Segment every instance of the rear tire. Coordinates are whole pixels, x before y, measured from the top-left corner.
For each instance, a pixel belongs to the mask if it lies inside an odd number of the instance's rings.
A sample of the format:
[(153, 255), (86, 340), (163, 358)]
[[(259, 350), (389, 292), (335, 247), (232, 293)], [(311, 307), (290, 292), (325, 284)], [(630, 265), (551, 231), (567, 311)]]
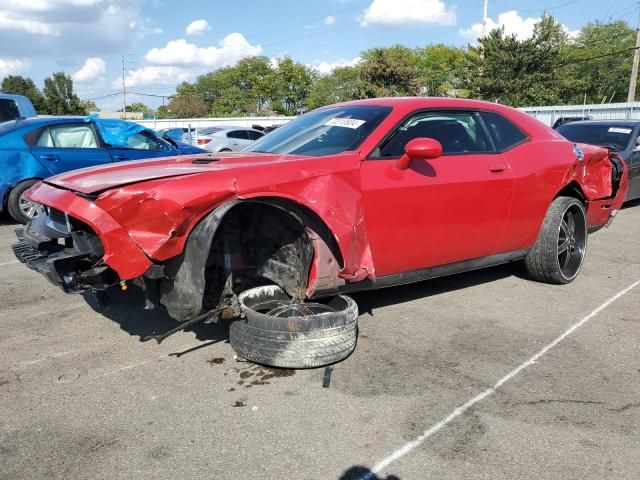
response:
[(293, 302), (280, 287), (270, 285), (252, 289), (242, 293), (239, 298), (244, 318), (233, 323), (230, 328), (230, 342), (237, 354), (246, 359), (264, 365), (287, 368), (312, 368), (324, 366), (343, 360), (352, 353), (356, 346), (358, 309), (354, 301), (347, 296), (338, 296), (325, 303), (315, 303)]
[(33, 203), (23, 198), (25, 191), (41, 180), (36, 179), (32, 179), (21, 182), (12, 189), (8, 197), (7, 204), (7, 209), (11, 217), (17, 222), (25, 224), (37, 216), (39, 211)]
[(577, 199), (570, 197), (557, 197), (551, 204), (545, 216), (541, 230), (535, 244), (523, 260), (528, 274), (533, 280), (553, 284), (568, 284), (576, 278), (580, 271), (586, 254), (587, 242), (587, 235), (586, 214), (583, 204)]

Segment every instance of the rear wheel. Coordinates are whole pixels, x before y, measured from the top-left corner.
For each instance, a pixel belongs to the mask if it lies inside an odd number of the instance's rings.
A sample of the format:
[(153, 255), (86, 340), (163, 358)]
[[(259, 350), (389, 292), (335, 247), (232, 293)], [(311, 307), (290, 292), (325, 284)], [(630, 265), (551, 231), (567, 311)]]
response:
[(271, 285), (245, 291), (239, 297), (244, 318), (233, 323), (230, 328), (230, 342), (235, 351), (241, 356), (253, 362), (271, 366), (289, 368), (313, 368), (335, 363), (348, 357), (356, 347), (358, 309), (354, 301), (347, 296), (337, 296), (323, 302), (304, 302), (292, 299), (279, 287)]
[(37, 217), (40, 211), (38, 205), (24, 198), (24, 194), (28, 189), (40, 180), (32, 179), (20, 183), (12, 189), (8, 197), (7, 205), (7, 209), (11, 217), (16, 221), (20, 223), (25, 224), (34, 218)]
[(580, 272), (586, 254), (587, 240), (586, 214), (583, 204), (575, 198), (569, 197), (557, 197), (551, 204), (544, 219), (543, 225), (536, 242), (524, 260), (527, 271), (530, 277), (538, 281), (554, 284), (567, 284), (574, 280)]

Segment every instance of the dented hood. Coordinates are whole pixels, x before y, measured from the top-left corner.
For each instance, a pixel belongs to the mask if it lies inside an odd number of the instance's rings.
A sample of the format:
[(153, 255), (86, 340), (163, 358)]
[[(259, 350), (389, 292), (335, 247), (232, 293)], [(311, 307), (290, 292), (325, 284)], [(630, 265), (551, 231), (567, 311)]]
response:
[(294, 155), (267, 154), (251, 152), (234, 152), (227, 153), (194, 155), (145, 160), (137, 160), (81, 169), (61, 174), (49, 178), (44, 182), (68, 190), (88, 194), (92, 194), (123, 186), (151, 180), (207, 173), (224, 170), (255, 168), (276, 163), (285, 163), (302, 159), (302, 156)]

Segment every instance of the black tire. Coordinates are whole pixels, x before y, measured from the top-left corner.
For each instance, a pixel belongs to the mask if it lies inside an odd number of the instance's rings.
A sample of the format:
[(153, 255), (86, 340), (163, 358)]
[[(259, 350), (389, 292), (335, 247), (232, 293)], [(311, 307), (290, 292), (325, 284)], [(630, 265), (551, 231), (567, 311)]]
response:
[(219, 149), (218, 153), (229, 152), (233, 151), (232, 150), (228, 148), (224, 148), (220, 150)]
[(536, 242), (524, 259), (524, 263), (529, 276), (536, 281), (553, 284), (568, 284), (576, 278), (580, 271), (586, 254), (587, 244), (587, 234), (586, 215), (584, 205), (577, 199), (570, 197), (557, 197), (550, 205), (544, 219), (542, 227)]
[(22, 197), (25, 191), (38, 182), (38, 179), (30, 179), (32, 180), (27, 180), (20, 183), (13, 188), (10, 193), (7, 200), (7, 209), (11, 217), (17, 222), (25, 224), (36, 216), (31, 217), (26, 214), (21, 208)]
[[(337, 296), (323, 303), (289, 303), (290, 299), (283, 290), (276, 286), (270, 285), (245, 291), (239, 297), (243, 314), (243, 318), (234, 322), (230, 328), (230, 343), (238, 355), (256, 363), (277, 367), (298, 369), (319, 367), (335, 363), (344, 359), (352, 353), (356, 346), (358, 309), (354, 301), (347, 296)], [(316, 313), (301, 314), (296, 308), (305, 308), (316, 308)], [(280, 302), (284, 307), (275, 308), (269, 303)], [(280, 313), (271, 313), (278, 309)]]

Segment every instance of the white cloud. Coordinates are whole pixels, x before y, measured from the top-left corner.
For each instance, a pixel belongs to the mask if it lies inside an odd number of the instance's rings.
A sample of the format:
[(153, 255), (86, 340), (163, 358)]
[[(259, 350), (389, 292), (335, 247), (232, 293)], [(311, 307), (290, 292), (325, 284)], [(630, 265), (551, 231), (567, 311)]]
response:
[[(488, 18), (486, 26), (486, 32), (487, 36), (493, 29), (504, 27), (506, 35), (515, 35), (520, 40), (531, 38), (533, 34), (535, 25), (541, 18), (521, 17), (515, 9), (499, 14), (497, 23), (492, 18)], [(460, 29), (459, 34), (468, 41), (475, 44), (478, 38), (482, 37), (482, 23), (476, 23), (467, 29)], [(570, 38), (574, 38), (578, 35), (579, 30), (572, 31), (564, 25), (562, 25), (563, 30)]]
[[(155, 83), (153, 84), (174, 85), (180, 82), (193, 80), (197, 75), (226, 66), (232, 65), (242, 58), (247, 56), (258, 55), (262, 53), (262, 46), (250, 44), (241, 33), (231, 33), (218, 42), (218, 46), (200, 47), (183, 39), (174, 40), (167, 43), (165, 47), (150, 49), (145, 56), (146, 65), (130, 72), (125, 79), (126, 84), (130, 87)], [(117, 89), (120, 80), (114, 80), (113, 85)]]
[(359, 19), (361, 26), (380, 25), (433, 24), (449, 26), (456, 24), (456, 14), (455, 7), (448, 7), (443, 0), (373, 0), (370, 6), (365, 9)]
[(200, 47), (183, 39), (169, 41), (164, 48), (154, 48), (148, 51), (145, 58), (148, 63), (156, 65), (180, 65), (203, 66), (217, 68), (233, 64), (243, 57), (262, 54), (262, 49), (261, 45), (251, 45), (242, 34), (236, 32), (228, 35), (218, 42), (218, 46)]
[(120, 52), (142, 37), (162, 31), (152, 20), (143, 16), (144, 7), (147, 0), (1, 0), (0, 5), (0, 55), (22, 56), (42, 54), (61, 57), (68, 56), (71, 51), (75, 56), (105, 54)]
[(3, 78), (9, 75), (14, 75), (19, 73), (29, 68), (30, 64), (28, 60), (24, 59), (10, 58), (0, 58), (0, 78)]
[(198, 19), (193, 21), (186, 27), (185, 34), (189, 36), (194, 35), (203, 35), (207, 31), (212, 30), (209, 24), (206, 20), (202, 19)]
[(84, 65), (72, 75), (73, 82), (87, 82), (99, 79), (105, 75), (106, 71), (106, 64), (104, 60), (98, 57), (91, 57), (86, 59)]
[[(519, 40), (529, 38), (533, 35), (534, 25), (540, 18), (523, 18), (514, 10), (499, 14), (497, 22), (488, 17), (486, 27), (486, 34), (497, 28), (504, 27), (506, 35), (510, 35), (515, 34)], [(459, 29), (459, 35), (473, 43), (482, 36), (482, 22), (473, 24), (469, 29)]]
[(326, 25), (331, 25), (335, 23), (336, 22), (336, 18), (333, 16), (327, 16), (326, 18), (325, 16), (324, 23)]
[(353, 66), (357, 65), (361, 61), (361, 57), (358, 56), (350, 60), (346, 59), (341, 59), (333, 61), (324, 61), (316, 60), (307, 66), (316, 69), (319, 73), (323, 74), (330, 74), (335, 68)]

